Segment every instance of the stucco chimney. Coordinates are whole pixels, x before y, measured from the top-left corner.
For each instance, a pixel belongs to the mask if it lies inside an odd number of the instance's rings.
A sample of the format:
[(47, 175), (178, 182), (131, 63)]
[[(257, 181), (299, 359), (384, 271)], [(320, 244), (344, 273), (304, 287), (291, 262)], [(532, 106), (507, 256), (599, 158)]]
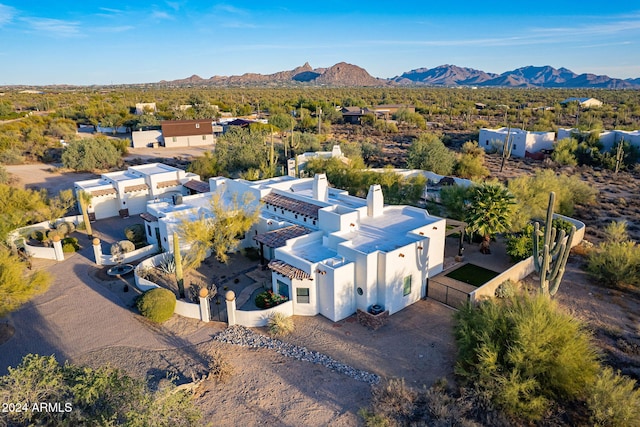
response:
[(367, 197), (367, 217), (376, 217), (382, 215), (384, 202), (381, 186), (377, 184), (370, 186)]
[(313, 198), (320, 201), (328, 201), (328, 183), (327, 178), (325, 174), (315, 174), (314, 177), (312, 190), (313, 192)]

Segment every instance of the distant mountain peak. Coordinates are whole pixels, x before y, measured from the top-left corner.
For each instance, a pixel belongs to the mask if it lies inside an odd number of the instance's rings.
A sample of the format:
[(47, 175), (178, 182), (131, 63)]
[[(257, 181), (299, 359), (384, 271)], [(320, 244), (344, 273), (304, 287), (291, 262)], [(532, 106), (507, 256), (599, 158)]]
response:
[(490, 73), (475, 69), (449, 64), (440, 65), (433, 68), (417, 68), (390, 79), (382, 79), (371, 76), (364, 68), (345, 62), (340, 62), (328, 68), (312, 68), (308, 61), (290, 71), (282, 71), (266, 75), (248, 72), (239, 76), (214, 76), (208, 79), (204, 79), (195, 74), (188, 78), (171, 81), (163, 81), (159, 83), (170, 85), (234, 86), (255, 85), (260, 86), (317, 84), (331, 86), (382, 86), (391, 85), (466, 86), (505, 87), (594, 88), (636, 89), (640, 88), (640, 78), (624, 80), (586, 73), (579, 75), (564, 67), (556, 68), (549, 65), (538, 66), (529, 65), (499, 74)]

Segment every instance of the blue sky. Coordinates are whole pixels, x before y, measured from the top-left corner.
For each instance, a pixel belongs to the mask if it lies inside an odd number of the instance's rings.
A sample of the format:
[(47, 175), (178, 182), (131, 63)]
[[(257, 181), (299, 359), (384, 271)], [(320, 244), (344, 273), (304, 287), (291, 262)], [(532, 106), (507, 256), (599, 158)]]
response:
[(640, 78), (640, 6), (629, 0), (528, 2), (470, 1), (439, 2), (349, 1), (240, 1), (228, 2), (180, 0), (170, 1), (56, 1), (46, 0), (18, 1), (0, 0), (0, 85), (29, 84), (110, 84), (154, 82), (188, 77), (193, 74), (206, 78), (216, 75), (234, 75), (252, 72), (265, 74), (292, 69), (307, 62), (313, 67), (327, 67), (343, 61), (361, 66), (375, 77), (389, 78), (417, 68), (451, 64), (499, 73), (528, 65), (565, 67), (577, 73), (590, 72), (620, 78)]

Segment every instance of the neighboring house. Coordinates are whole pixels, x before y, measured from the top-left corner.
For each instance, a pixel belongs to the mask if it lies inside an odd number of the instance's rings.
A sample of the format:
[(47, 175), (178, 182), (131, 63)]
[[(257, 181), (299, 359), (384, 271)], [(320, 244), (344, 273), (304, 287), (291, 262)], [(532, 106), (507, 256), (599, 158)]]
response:
[[(640, 130), (631, 131), (615, 130), (604, 130), (599, 135), (599, 139), (603, 146), (603, 150), (608, 151), (615, 147), (619, 142), (623, 140), (636, 147), (640, 148)], [(574, 128), (567, 129), (563, 128), (559, 128), (557, 140), (580, 136), (585, 137), (591, 133), (587, 131), (584, 132)]]
[(218, 177), (208, 180), (211, 192), (184, 197), (179, 200), (149, 203), (146, 215), (148, 238), (152, 238), (152, 230), (158, 229), (160, 245), (167, 251), (172, 251), (172, 236), (182, 222), (211, 215), (210, 202), (213, 191), (221, 194), (223, 200), (229, 200), (235, 195), (241, 198), (248, 193), (254, 196), (254, 203), (262, 202), (259, 220), (245, 236), (241, 244), (259, 249), (265, 266), (272, 270), (272, 290), (292, 300), (294, 314), (311, 316), (321, 314), (333, 321), (339, 321), (353, 314), (357, 309), (366, 310), (376, 303), (392, 314), (414, 303), (427, 295), (428, 278), (440, 273), (443, 269), (446, 224), (444, 219), (430, 215), (426, 210), (408, 206), (385, 206), (380, 185), (372, 185), (366, 199), (351, 196), (345, 191), (330, 188), (325, 175), (317, 175), (313, 178), (298, 179), (286, 176), (251, 182)]
[(148, 130), (144, 131), (132, 131), (132, 148), (153, 147), (163, 145), (164, 141), (162, 132), (158, 130)]
[(213, 133), (212, 119), (205, 119), (201, 120), (182, 120), (160, 121), (165, 147), (186, 147), (195, 146), (212, 145), (216, 142)]
[(538, 152), (544, 149), (549, 150), (554, 148), (555, 132), (532, 132), (514, 128), (501, 127), (503, 128), (493, 129), (481, 128), (479, 132), (479, 138), (478, 145), (488, 151), (496, 150), (496, 143), (504, 144), (508, 134), (512, 145), (511, 156), (525, 158), (527, 152), (532, 153)]
[(141, 214), (147, 212), (147, 201), (175, 196), (192, 194), (187, 186), (190, 180), (201, 182), (198, 175), (186, 172), (180, 169), (159, 163), (131, 166), (128, 170), (102, 174), (100, 178), (74, 182), (74, 189), (76, 193), (82, 190), (92, 195), (91, 203), (88, 208), (90, 219), (102, 219), (117, 216), (126, 217), (130, 215)]
[(235, 119), (228, 121), (223, 122), (222, 125), (222, 133), (226, 133), (232, 125), (233, 126), (244, 128), (248, 128), (251, 124), (258, 122), (256, 120), (252, 120), (240, 118), (235, 118)]
[(135, 115), (151, 114), (155, 113), (157, 111), (155, 102), (150, 102), (152, 103), (136, 103), (135, 106)]
[[(306, 168), (306, 164), (310, 159), (319, 158), (325, 159), (336, 158), (341, 159), (343, 162), (348, 163), (348, 157), (344, 156), (339, 145), (334, 145), (330, 151), (306, 152), (297, 156), (296, 157), (295, 161), (288, 160), (288, 175), (294, 177), (299, 176)], [(297, 173), (296, 173), (296, 165), (297, 167)]]
[(352, 124), (361, 124), (362, 117), (366, 115), (374, 115), (376, 118), (389, 120), (399, 109), (405, 109), (411, 113), (415, 113), (415, 108), (413, 105), (403, 104), (382, 104), (371, 108), (351, 107), (343, 107), (341, 110), (344, 122)]
[(603, 102), (599, 100), (594, 98), (580, 97), (570, 97), (560, 102), (560, 104), (565, 105), (573, 102), (577, 102), (582, 108), (598, 107), (602, 106)]

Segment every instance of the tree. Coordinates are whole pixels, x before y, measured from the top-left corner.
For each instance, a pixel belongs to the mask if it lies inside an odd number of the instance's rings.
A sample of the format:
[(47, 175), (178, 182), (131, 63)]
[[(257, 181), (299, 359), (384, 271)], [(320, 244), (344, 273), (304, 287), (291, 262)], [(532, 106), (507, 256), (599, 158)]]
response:
[(468, 141), (463, 144), (462, 153), (456, 165), (456, 172), (457, 176), (464, 178), (472, 179), (485, 177), (489, 175), (489, 170), (484, 165), (484, 160), (485, 150), (479, 147), (476, 141)]
[(210, 213), (202, 214), (197, 220), (185, 219), (179, 224), (179, 235), (190, 244), (190, 250), (185, 254), (183, 264), (186, 269), (196, 269), (206, 257), (208, 251), (212, 251), (219, 262), (228, 262), (228, 252), (236, 249), (244, 235), (259, 218), (260, 210), (260, 203), (255, 203), (253, 195), (246, 193), (242, 200), (238, 200), (238, 195), (234, 194), (226, 201), (221, 193), (217, 193), (212, 196), (210, 204)]
[(552, 160), (562, 165), (568, 165), (573, 166), (577, 165), (577, 160), (575, 156), (576, 151), (578, 148), (578, 141), (573, 138), (565, 138), (558, 141), (555, 146), (553, 152), (551, 156)]
[(442, 175), (448, 175), (452, 172), (455, 162), (455, 153), (448, 149), (437, 135), (430, 133), (423, 133), (409, 146), (407, 163), (409, 168), (420, 169), (430, 171)]
[(65, 167), (77, 171), (89, 171), (109, 169), (120, 164), (121, 160), (120, 154), (114, 145), (107, 141), (108, 139), (95, 138), (96, 139), (83, 139), (72, 141), (65, 149), (62, 154), (62, 162)]
[(458, 356), (455, 370), (464, 384), (473, 387), (512, 416), (536, 421), (541, 418), (555, 400), (557, 404), (582, 398), (594, 382), (599, 368), (596, 352), (591, 342), (588, 330), (575, 318), (559, 309), (555, 302), (541, 295), (522, 294), (512, 298), (501, 300), (485, 300), (477, 306), (469, 304), (456, 313), (455, 335), (458, 346)]
[[(201, 418), (201, 413), (194, 405), (191, 395), (187, 391), (177, 390), (172, 383), (153, 392), (143, 380), (131, 377), (121, 370), (113, 367), (92, 368), (68, 363), (60, 365), (53, 356), (42, 356), (30, 354), (23, 358), (22, 363), (16, 367), (9, 367), (7, 375), (0, 377), (0, 401), (21, 404), (20, 411), (9, 411), (6, 415), (10, 425), (117, 425), (140, 426), (162, 425), (181, 426), (196, 426)], [(41, 403), (59, 405), (52, 409), (39, 408)]]
[(202, 157), (198, 157), (194, 158), (187, 168), (187, 171), (199, 175), (201, 179), (205, 181), (212, 177), (219, 176), (221, 172), (217, 158), (217, 157), (212, 154), (212, 152), (206, 151)]
[(17, 228), (27, 225), (44, 221), (51, 217), (45, 191), (37, 191), (13, 187), (7, 184), (0, 184), (0, 211), (0, 240), (4, 241), (9, 233)]
[(44, 292), (47, 290), (51, 281), (49, 274), (44, 271), (39, 271), (29, 274), (25, 274), (27, 267), (26, 263), (16, 255), (13, 254), (7, 249), (0, 247), (0, 318), (15, 310), (35, 296)]
[(487, 248), (491, 238), (494, 234), (508, 231), (511, 224), (511, 217), (513, 212), (514, 200), (514, 196), (502, 185), (498, 183), (484, 183), (470, 189), (469, 203), (465, 215), (465, 220), (468, 225), (468, 231), (471, 233), (479, 233), (485, 240)]

